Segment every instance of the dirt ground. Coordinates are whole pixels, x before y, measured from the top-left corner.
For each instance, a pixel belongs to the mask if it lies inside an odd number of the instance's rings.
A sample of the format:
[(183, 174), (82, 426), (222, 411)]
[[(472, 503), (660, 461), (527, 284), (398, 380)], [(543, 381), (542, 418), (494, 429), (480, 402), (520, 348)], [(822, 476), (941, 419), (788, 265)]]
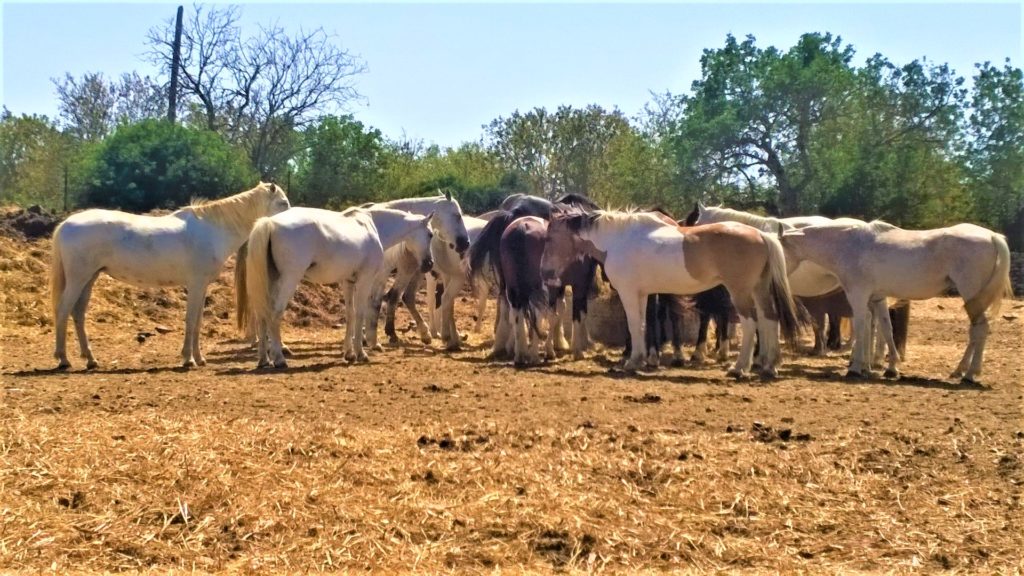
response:
[[(47, 241), (0, 240), (0, 571), (74, 571), (171, 570), (238, 573), (377, 570), (387, 572), (628, 572), (647, 571), (1019, 573), (1024, 563), (1021, 483), (1024, 479), (1022, 301), (1007, 301), (993, 321), (982, 387), (961, 387), (946, 377), (961, 355), (968, 325), (956, 299), (915, 304), (902, 380), (844, 380), (845, 357), (811, 358), (788, 355), (777, 382), (732, 382), (720, 365), (668, 369), (628, 376), (608, 371), (617, 351), (595, 350), (583, 362), (562, 359), (528, 371), (486, 361), (487, 337), (470, 334), (465, 351), (448, 353), (412, 340), (374, 355), (370, 364), (347, 366), (340, 356), (339, 308), (331, 291), (305, 290), (284, 336), (296, 353), (287, 371), (254, 371), (255, 355), (237, 339), (231, 322), (229, 274), (212, 289), (203, 332), (208, 366), (191, 371), (177, 370), (183, 325), (182, 294), (174, 290), (139, 290), (105, 279), (99, 281), (87, 322), (101, 368), (87, 373), (80, 358), (70, 373), (51, 373), (53, 337), (46, 286)], [(459, 304), (461, 329), (471, 328), (470, 305)]]

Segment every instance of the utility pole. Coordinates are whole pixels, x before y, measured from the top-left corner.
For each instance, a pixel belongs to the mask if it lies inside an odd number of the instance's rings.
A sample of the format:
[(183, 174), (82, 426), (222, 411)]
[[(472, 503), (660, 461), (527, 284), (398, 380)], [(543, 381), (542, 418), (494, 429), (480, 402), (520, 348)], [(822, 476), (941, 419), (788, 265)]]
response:
[(168, 118), (170, 122), (175, 122), (176, 118), (176, 112), (178, 88), (178, 72), (180, 64), (180, 53), (183, 13), (183, 6), (179, 6), (177, 10), (174, 40), (172, 50), (172, 66), (169, 93)]

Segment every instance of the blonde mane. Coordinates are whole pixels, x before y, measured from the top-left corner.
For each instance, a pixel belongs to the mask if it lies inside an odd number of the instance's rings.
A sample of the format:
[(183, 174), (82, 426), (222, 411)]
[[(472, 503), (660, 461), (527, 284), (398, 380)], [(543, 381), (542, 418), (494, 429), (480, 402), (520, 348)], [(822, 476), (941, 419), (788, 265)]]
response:
[(746, 212), (724, 207), (709, 207), (704, 209), (712, 218), (711, 222), (719, 222), (725, 220), (746, 224), (765, 231), (774, 231), (780, 224), (786, 229), (791, 229), (795, 227), (790, 224), (782, 221), (777, 218), (762, 216)]
[(265, 206), (276, 187), (273, 183), (262, 183), (251, 189), (225, 198), (213, 200), (195, 200), (187, 207), (178, 211), (190, 211), (197, 217), (237, 231), (246, 232), (250, 229), (257, 218), (263, 213), (260, 206)]
[(880, 220), (873, 220), (865, 225), (872, 232), (877, 234), (899, 229), (898, 227), (887, 222)]
[(634, 208), (627, 211), (596, 211), (592, 224), (596, 228), (611, 231), (619, 231), (631, 228), (640, 225), (648, 225), (654, 227), (662, 227), (666, 225), (664, 221), (655, 215), (648, 212), (641, 212)]

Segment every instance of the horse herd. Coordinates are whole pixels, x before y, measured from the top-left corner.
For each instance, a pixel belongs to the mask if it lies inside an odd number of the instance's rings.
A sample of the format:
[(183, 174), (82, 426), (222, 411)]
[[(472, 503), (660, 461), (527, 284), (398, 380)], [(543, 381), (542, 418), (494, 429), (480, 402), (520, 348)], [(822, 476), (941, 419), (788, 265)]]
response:
[[(283, 190), (271, 182), (223, 199), (194, 204), (162, 217), (93, 209), (71, 215), (54, 231), (50, 277), (58, 369), (67, 369), (66, 334), (70, 315), (87, 368), (97, 367), (84, 322), (93, 284), (100, 273), (141, 286), (183, 286), (187, 289), (186, 326), (181, 360), (186, 368), (205, 364), (199, 342), (206, 291), (232, 253), (236, 253), (236, 317), (257, 346), (257, 366), (286, 367), (288, 351), (281, 338), (282, 315), (301, 280), (342, 285), (346, 308), (345, 359), (365, 362), (368, 349), (381, 349), (377, 341), (379, 311), (386, 301), (385, 334), (395, 343), (394, 314), (400, 301), (406, 305), (425, 344), (439, 336), (448, 350), (459, 349), (462, 338), (455, 325), (455, 300), (468, 282), (478, 302), (477, 331), (492, 284), (499, 293), (492, 356), (530, 365), (561, 350), (581, 359), (590, 345), (586, 321), (588, 301), (599, 270), (620, 296), (630, 333), (623, 368), (628, 371), (657, 364), (665, 333), (671, 333), (677, 363), (682, 361), (678, 323), (679, 295), (696, 295), (697, 309), (716, 318), (720, 360), (728, 356), (727, 324), (731, 313), (739, 317), (742, 337), (739, 352), (728, 374), (741, 378), (756, 366), (763, 377), (777, 377), (782, 339), (794, 347), (811, 310), (818, 354), (825, 350), (824, 312), (847, 312), (853, 323), (850, 375), (865, 376), (884, 359), (874, 340), (888, 348), (886, 376), (895, 377), (902, 347), (890, 316), (888, 301), (933, 298), (954, 289), (964, 300), (970, 323), (969, 342), (953, 376), (974, 384), (981, 372), (988, 322), (1002, 298), (1010, 296), (1009, 251), (1004, 236), (971, 224), (921, 231), (904, 230), (883, 222), (813, 216), (778, 219), (700, 204), (680, 223), (661, 210), (604, 211), (588, 198), (571, 194), (554, 201), (513, 193), (495, 210), (479, 217), (466, 216), (450, 194), (361, 205), (340, 212), (291, 206)], [(421, 318), (414, 303), (423, 279), (427, 282), (428, 319)], [(567, 288), (571, 290), (571, 323), (565, 316)]]

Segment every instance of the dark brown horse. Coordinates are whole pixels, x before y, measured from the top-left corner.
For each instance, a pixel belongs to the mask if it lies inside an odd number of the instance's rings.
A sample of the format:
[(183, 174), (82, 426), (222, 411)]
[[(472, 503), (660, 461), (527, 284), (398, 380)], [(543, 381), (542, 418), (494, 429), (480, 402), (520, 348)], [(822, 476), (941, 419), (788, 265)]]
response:
[(539, 342), (544, 336), (541, 331), (538, 316), (545, 315), (550, 317), (547, 296), (540, 272), (540, 264), (547, 232), (547, 220), (534, 216), (524, 216), (513, 221), (503, 231), (499, 245), (499, 289), (507, 301), (508, 321), (504, 325), (510, 327), (512, 334), (496, 333), (495, 353), (502, 349), (507, 352), (510, 344), (514, 355), (514, 361), (517, 366), (539, 363)]

